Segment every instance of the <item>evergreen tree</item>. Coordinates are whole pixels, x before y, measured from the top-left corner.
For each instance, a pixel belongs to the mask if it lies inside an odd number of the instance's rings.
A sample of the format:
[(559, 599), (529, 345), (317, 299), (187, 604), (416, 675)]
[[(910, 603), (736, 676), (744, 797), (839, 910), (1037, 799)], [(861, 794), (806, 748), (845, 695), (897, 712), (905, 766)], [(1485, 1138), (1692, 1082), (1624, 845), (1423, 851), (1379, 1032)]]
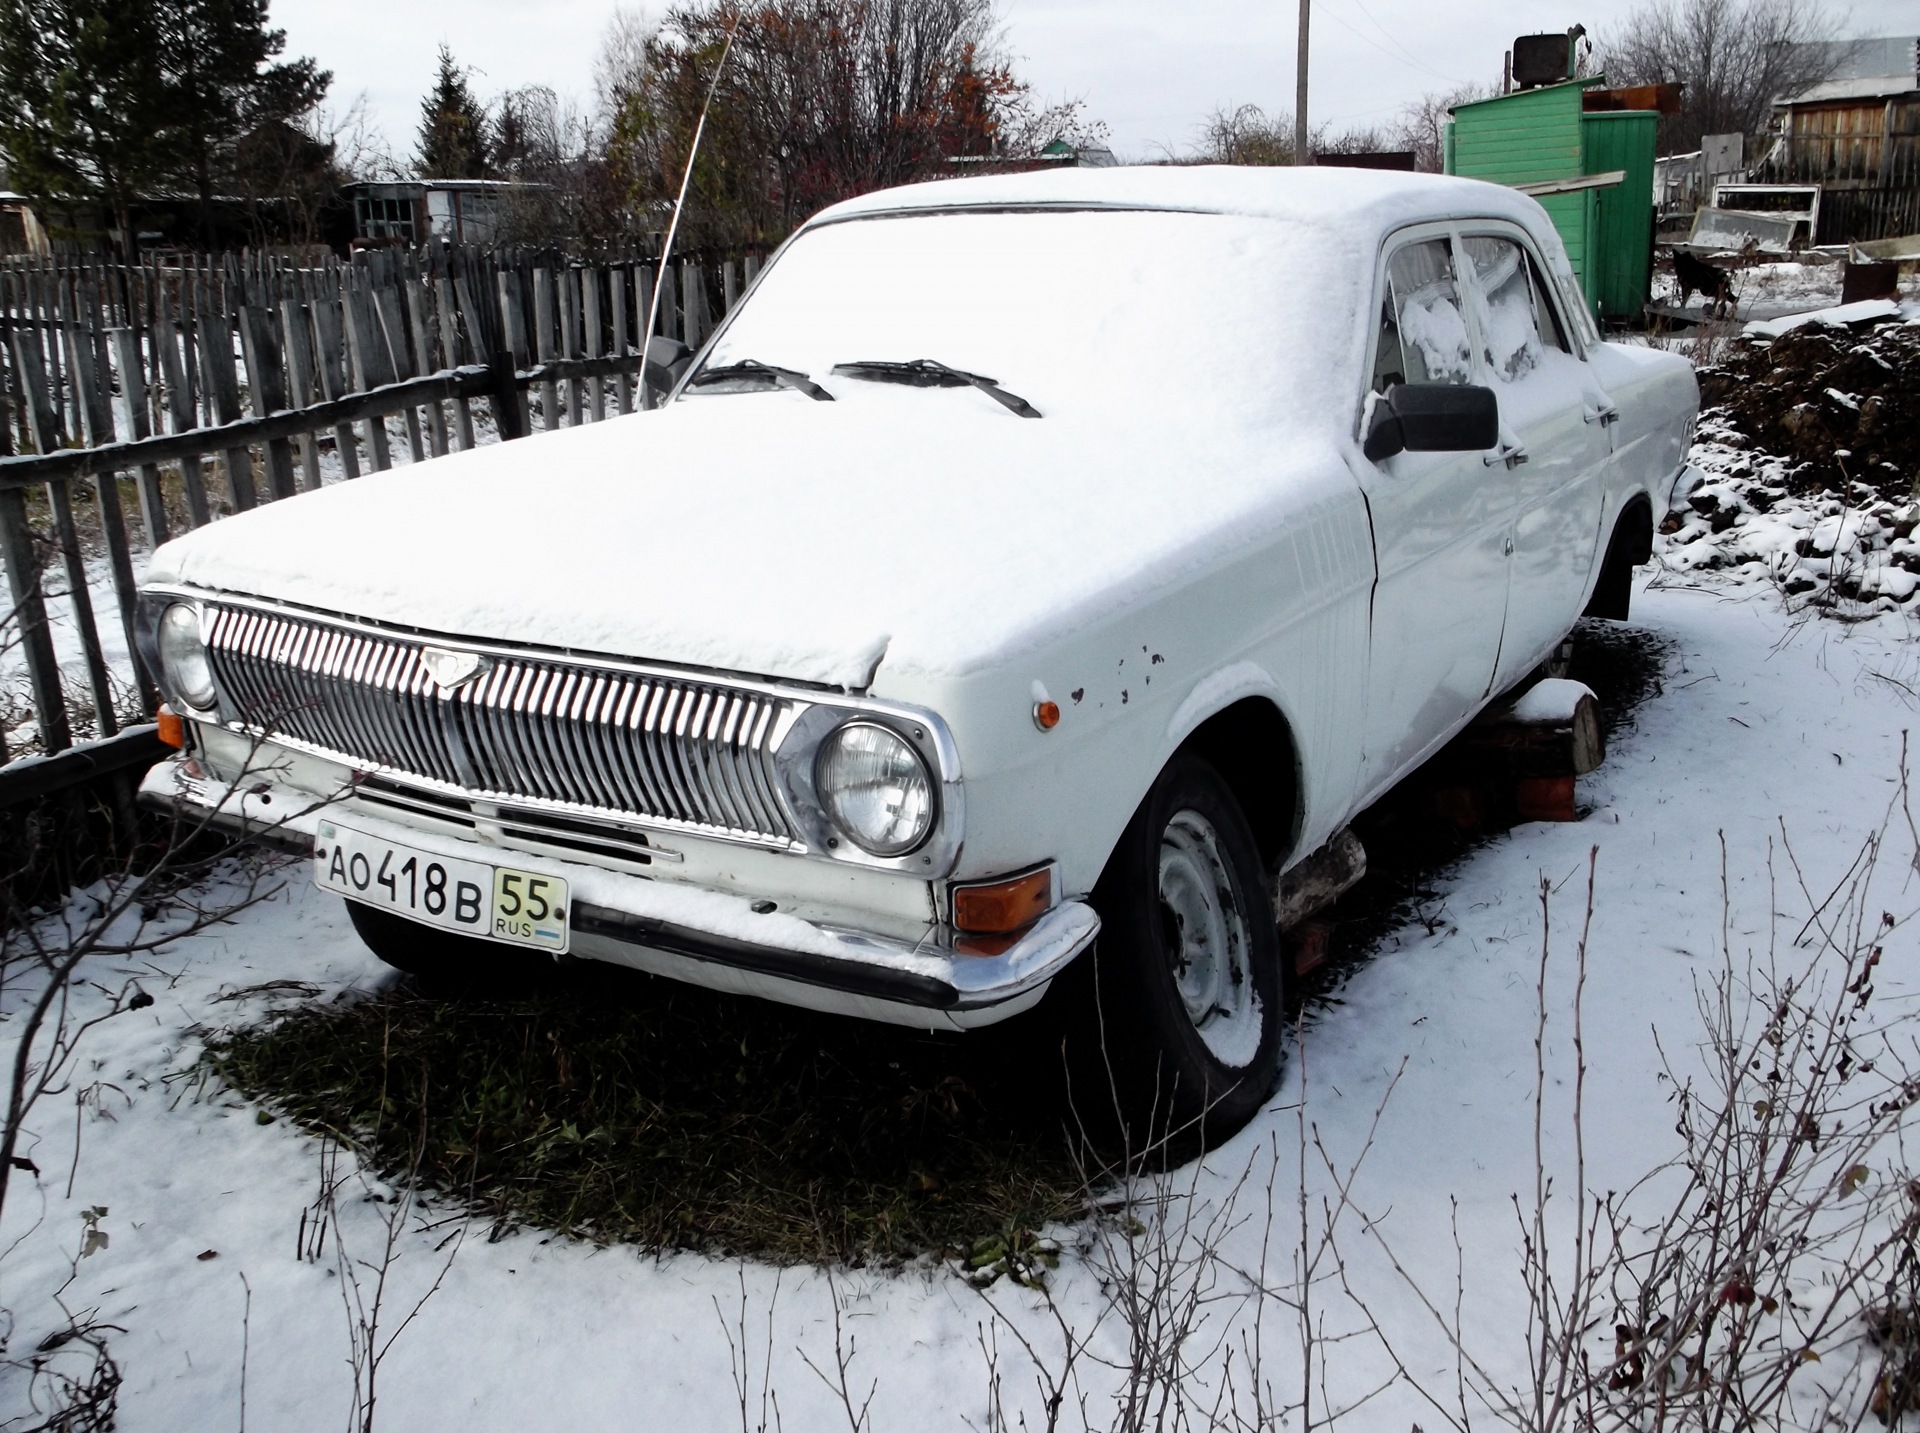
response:
[(214, 195), (232, 191), (248, 138), (293, 128), (324, 96), (331, 77), (307, 58), (277, 64), (285, 32), (268, 29), (265, 0), (0, 0), (0, 146), (16, 187), (34, 199), (107, 204), (126, 244), (132, 245), (131, 203), (138, 195), (182, 188), (198, 195), (207, 236)]
[(433, 89), (422, 103), (422, 118), (417, 142), (418, 176), (425, 178), (485, 178), (491, 175), (489, 135), (486, 114), (469, 89), (467, 70), (457, 65), (447, 44), (441, 43), (438, 56), (438, 75)]
[(297, 128), (298, 119), (312, 111), (324, 97), (332, 78), (309, 58), (275, 63), (285, 46), (285, 31), (269, 29), (267, 0), (174, 0), (155, 8), (160, 15), (170, 84), (168, 120), (175, 137), (176, 181), (200, 197), (204, 238), (210, 243), (214, 194), (250, 187), (239, 182), (251, 152)]
[(491, 129), (493, 167), (501, 177), (518, 178), (528, 161), (530, 146), (522, 107), (510, 91), (501, 97)]
[(156, 8), (144, 0), (0, 0), (0, 145), (13, 187), (37, 201), (100, 202), (108, 206), (128, 248), (132, 246), (131, 200), (160, 181), (170, 163), (167, 136), (168, 89), (161, 53)]

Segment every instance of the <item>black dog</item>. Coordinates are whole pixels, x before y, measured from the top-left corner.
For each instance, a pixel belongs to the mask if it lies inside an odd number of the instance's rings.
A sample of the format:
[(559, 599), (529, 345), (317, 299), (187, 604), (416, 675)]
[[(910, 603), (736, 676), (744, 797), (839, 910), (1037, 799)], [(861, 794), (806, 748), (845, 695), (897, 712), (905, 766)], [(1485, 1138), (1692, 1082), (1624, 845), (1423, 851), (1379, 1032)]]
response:
[(1672, 254), (1679, 293), (1679, 307), (1684, 308), (1693, 292), (1700, 291), (1709, 312), (1724, 314), (1730, 311), (1735, 301), (1730, 272), (1677, 247)]

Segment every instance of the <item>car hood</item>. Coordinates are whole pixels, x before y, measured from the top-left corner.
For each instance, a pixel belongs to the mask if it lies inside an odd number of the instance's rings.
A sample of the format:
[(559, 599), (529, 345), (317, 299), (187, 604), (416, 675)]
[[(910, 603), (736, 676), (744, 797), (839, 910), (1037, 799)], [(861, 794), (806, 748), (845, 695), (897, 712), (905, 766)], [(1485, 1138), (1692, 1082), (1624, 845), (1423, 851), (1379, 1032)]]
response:
[(1176, 419), (1124, 425), (1065, 417), (1023, 421), (973, 391), (876, 388), (852, 401), (818, 404), (789, 392), (708, 397), (343, 482), (206, 526), (157, 550), (147, 580), (248, 594), (455, 637), (500, 640), (863, 689), (881, 666), (927, 678), (962, 674), (1036, 646), (1215, 565), (1286, 518), (1289, 469), (1339, 460), (1291, 426), (1183, 429)]

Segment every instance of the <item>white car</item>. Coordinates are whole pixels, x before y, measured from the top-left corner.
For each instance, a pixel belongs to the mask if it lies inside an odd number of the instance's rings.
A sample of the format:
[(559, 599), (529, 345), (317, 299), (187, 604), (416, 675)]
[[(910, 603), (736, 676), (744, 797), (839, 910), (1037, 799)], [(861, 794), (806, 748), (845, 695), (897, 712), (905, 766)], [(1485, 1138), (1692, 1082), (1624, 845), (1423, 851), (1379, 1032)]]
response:
[(959, 180), (880, 192), (823, 211), (781, 249), (661, 409), (363, 478), (217, 522), (158, 550), (144, 588), (145, 651), (187, 733), (185, 751), (147, 778), (147, 796), (313, 842), (315, 881), (345, 896), (362, 937), (392, 965), (444, 977), (508, 959), (567, 955), (880, 1021), (961, 1030), (1025, 1012), (1070, 968), (1082, 1002), (1099, 986), (1106, 1049), (1124, 1097), (1228, 1129), (1260, 1107), (1278, 1072), (1286, 984), (1269, 886), (1557, 650), (1582, 612), (1618, 617), (1682, 465), (1698, 399), (1691, 366), (1668, 353), (1601, 342), (1548, 216), (1526, 196), (1471, 180), (1326, 169), (1136, 168)]

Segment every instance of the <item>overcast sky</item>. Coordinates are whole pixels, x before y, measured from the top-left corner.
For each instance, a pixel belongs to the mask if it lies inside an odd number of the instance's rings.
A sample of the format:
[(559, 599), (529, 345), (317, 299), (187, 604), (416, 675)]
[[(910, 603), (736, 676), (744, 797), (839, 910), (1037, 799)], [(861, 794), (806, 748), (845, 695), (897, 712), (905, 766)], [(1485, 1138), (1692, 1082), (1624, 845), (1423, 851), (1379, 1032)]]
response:
[[(1273, 111), (1293, 105), (1297, 0), (1000, 0), (1008, 48), (1043, 100), (1083, 99), (1090, 116), (1108, 123), (1114, 147), (1124, 158), (1146, 158), (1191, 148), (1207, 115), (1217, 108), (1253, 102)], [(337, 108), (365, 92), (370, 112), (398, 156), (411, 153), (421, 100), (432, 79), (437, 46), (444, 39), (472, 70), (481, 96), (536, 82), (589, 101), (593, 57), (613, 9), (612, 0), (467, 0), (458, 6), (412, 0), (272, 0), (272, 21), (287, 30), (289, 52), (311, 55), (333, 72)], [(1634, 9), (1634, 0), (1452, 0), (1313, 0), (1310, 118), (1342, 128), (1386, 121), (1408, 100), (1470, 80), (1498, 81), (1504, 51), (1516, 34), (1564, 29), (1577, 21), (1600, 33)], [(1916, 0), (1854, 0), (1844, 34), (1913, 33), (1920, 25)]]

